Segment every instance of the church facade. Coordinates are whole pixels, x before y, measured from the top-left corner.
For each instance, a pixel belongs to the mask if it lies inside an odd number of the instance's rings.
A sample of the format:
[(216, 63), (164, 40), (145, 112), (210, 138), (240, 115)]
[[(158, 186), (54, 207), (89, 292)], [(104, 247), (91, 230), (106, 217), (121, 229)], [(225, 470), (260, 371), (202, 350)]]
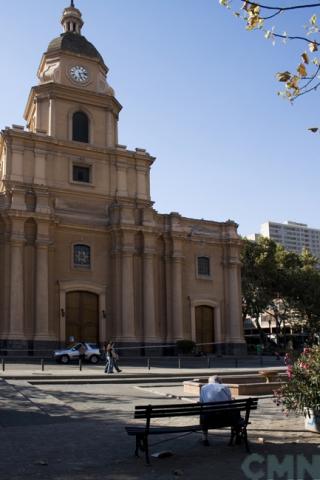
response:
[(1, 131), (0, 142), (0, 346), (8, 348), (37, 349), (63, 345), (71, 339), (102, 343), (111, 338), (124, 347), (171, 344), (180, 339), (191, 339), (203, 345), (202, 350), (226, 353), (238, 353), (245, 350), (241, 317), (240, 258), (241, 243), (234, 221), (218, 222), (185, 218), (177, 213), (160, 214), (154, 209), (150, 194), (150, 169), (155, 159), (144, 149), (129, 150), (118, 142), (118, 122), (121, 106), (107, 80), (108, 69), (98, 51), (82, 34), (82, 14), (71, 2), (62, 15), (63, 33), (51, 42), (40, 63), (38, 73), (39, 83), (31, 89), (24, 115), (28, 127), (14, 125)]

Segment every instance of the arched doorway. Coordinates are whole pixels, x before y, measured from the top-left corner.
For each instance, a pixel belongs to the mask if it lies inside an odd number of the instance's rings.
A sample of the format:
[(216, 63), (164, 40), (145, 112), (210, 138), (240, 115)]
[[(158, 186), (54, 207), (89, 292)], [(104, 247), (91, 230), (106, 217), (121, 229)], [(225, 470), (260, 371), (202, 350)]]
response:
[(99, 302), (99, 296), (93, 293), (82, 291), (74, 291), (66, 294), (66, 338), (67, 342), (72, 336), (75, 341), (85, 341), (95, 343), (99, 343), (99, 316), (98, 312)]
[(206, 353), (212, 353), (214, 350), (214, 345), (212, 344), (215, 340), (214, 323), (214, 308), (212, 307), (202, 305), (196, 307), (195, 310), (196, 337), (196, 343), (208, 343), (208, 345), (202, 345), (198, 348), (202, 351)]

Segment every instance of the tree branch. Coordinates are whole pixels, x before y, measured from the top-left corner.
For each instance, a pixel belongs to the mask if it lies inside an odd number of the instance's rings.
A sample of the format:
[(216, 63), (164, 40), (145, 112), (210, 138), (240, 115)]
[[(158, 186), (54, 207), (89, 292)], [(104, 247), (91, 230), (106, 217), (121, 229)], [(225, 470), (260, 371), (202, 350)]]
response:
[(297, 98), (302, 96), (312, 91), (318, 90), (316, 89), (320, 86), (320, 82), (319, 81), (316, 85), (311, 88), (300, 93), (290, 100), (292, 100), (293, 101), (297, 99)]
[(297, 36), (292, 36), (284, 35), (273, 33), (272, 34), (273, 36), (279, 38), (291, 40), (300, 40), (304, 41), (308, 43), (313, 43), (317, 45), (318, 47), (320, 44), (320, 43), (314, 40), (309, 39), (305, 37)]
[(278, 11), (271, 15), (266, 17), (259, 17), (264, 20), (268, 20), (275, 17), (281, 13), (281, 10), (278, 10)]
[(264, 5), (258, 2), (253, 2), (248, 0), (244, 0), (245, 2), (246, 3), (254, 6), (258, 6), (263, 9), (270, 10), (279, 10), (279, 12), (300, 9), (311, 8), (320, 7), (320, 3), (318, 3), (302, 5), (301, 4), (292, 6), (284, 7), (274, 6)]
[(303, 90), (307, 88), (317, 76), (319, 72), (320, 68), (320, 66), (318, 66), (315, 73), (309, 78), (307, 83), (299, 89), (302, 90)]

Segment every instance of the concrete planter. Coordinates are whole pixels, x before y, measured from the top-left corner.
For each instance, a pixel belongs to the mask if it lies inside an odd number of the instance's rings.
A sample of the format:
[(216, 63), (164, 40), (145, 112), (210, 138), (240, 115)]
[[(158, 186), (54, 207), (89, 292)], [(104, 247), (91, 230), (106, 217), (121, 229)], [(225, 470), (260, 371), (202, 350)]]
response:
[[(272, 394), (286, 381), (287, 377), (286, 375), (277, 375), (276, 381), (274, 381), (275, 377), (273, 377), (271, 381), (265, 381), (262, 375), (252, 374), (247, 374), (243, 375), (230, 375), (222, 376), (222, 380), (230, 389), (232, 396), (236, 397), (240, 395), (248, 396), (249, 395), (261, 395)], [(195, 379), (192, 381), (184, 381), (184, 393), (200, 396), (200, 391), (202, 386), (208, 382), (203, 378), (201, 379)]]
[(316, 433), (320, 433), (320, 412), (314, 412), (313, 410), (305, 408), (305, 429), (312, 432)]

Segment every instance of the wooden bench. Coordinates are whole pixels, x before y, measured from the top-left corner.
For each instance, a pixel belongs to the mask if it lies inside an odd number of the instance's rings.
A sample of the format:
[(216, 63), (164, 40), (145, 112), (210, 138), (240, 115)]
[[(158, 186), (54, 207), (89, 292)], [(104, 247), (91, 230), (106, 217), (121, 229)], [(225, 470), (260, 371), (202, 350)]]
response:
[[(128, 434), (136, 437), (136, 442), (135, 455), (139, 457), (139, 450), (144, 451), (147, 464), (150, 464), (148, 439), (149, 435), (172, 434), (203, 431), (213, 429), (231, 427), (231, 433), (229, 445), (232, 445), (235, 437), (237, 438), (237, 443), (244, 441), (247, 450), (249, 453), (249, 448), (247, 436), (247, 426), (249, 422), (250, 411), (257, 409), (258, 398), (247, 398), (243, 399), (220, 402), (179, 404), (151, 405), (135, 406), (134, 418), (146, 420), (144, 426), (133, 425), (125, 427)], [(197, 416), (199, 420), (197, 424), (182, 426), (151, 426), (151, 420), (157, 418), (184, 417), (187, 416)], [(239, 416), (244, 411), (244, 417)]]

